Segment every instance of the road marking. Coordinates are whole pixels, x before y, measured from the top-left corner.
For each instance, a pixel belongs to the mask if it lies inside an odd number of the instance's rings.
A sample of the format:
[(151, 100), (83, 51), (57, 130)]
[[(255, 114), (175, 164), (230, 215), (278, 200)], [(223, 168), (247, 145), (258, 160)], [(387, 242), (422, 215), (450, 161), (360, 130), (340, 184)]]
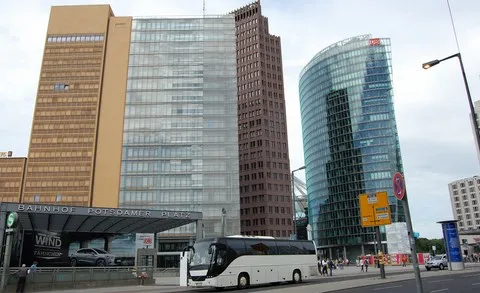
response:
[(402, 285), (399, 285), (395, 286), (383, 287), (375, 288), (374, 291), (379, 290), (389, 289), (394, 288), (402, 287)]
[(444, 279), (442, 280), (430, 281), (427, 283), (435, 283), (440, 282), (451, 281), (455, 279)]
[(470, 275), (460, 276), (463, 278), (473, 277), (480, 276), (480, 274), (474, 274)]
[(472, 283), (472, 285), (480, 285), (480, 283)]
[(443, 288), (445, 289), (442, 289), (430, 291), (430, 293), (439, 292), (448, 290), (448, 288)]

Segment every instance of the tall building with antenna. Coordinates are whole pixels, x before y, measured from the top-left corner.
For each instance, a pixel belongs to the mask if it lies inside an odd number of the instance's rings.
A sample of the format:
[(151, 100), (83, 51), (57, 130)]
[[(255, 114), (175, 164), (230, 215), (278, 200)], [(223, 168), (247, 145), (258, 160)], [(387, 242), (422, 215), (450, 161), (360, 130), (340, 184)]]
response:
[(263, 235), (284, 238), (290, 237), (293, 232), (290, 174), (287, 127), (283, 78), (282, 58), (280, 37), (270, 34), (268, 20), (262, 13), (260, 0), (231, 12), (235, 15), (236, 31), (237, 63), (238, 115), (238, 126), (241, 218), (241, 233), (247, 235)]

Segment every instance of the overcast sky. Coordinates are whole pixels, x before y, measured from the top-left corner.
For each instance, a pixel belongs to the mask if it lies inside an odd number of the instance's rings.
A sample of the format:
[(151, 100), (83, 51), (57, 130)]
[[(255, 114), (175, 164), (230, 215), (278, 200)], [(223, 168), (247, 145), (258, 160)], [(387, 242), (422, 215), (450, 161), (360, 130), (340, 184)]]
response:
[[(356, 35), (371, 34), (375, 37), (390, 37), (392, 42), (393, 76), (396, 114), (410, 205), (414, 228), (422, 237), (441, 238), (441, 228), (437, 221), (453, 218), (447, 184), (457, 179), (478, 175), (479, 165), (475, 150), (469, 117), (469, 108), (459, 66), (457, 59), (451, 59), (427, 71), (421, 68), (422, 63), (458, 53), (446, 0), (262, 0), (263, 14), (269, 18), (270, 32), (281, 37), (282, 43), (291, 168), (303, 166), (303, 155), (298, 90), (299, 72), (317, 52), (333, 43)], [(12, 150), (17, 157), (27, 155), (34, 106), (50, 6), (55, 5), (90, 4), (109, 3), (117, 16), (202, 15), (203, 0), (134, 0), (90, 1), (16, 0), (1, 2), (0, 19), (0, 151)], [(450, 0), (460, 47), (473, 99), (480, 99), (480, 0)], [(223, 14), (250, 3), (248, 0), (206, 0), (206, 14)]]

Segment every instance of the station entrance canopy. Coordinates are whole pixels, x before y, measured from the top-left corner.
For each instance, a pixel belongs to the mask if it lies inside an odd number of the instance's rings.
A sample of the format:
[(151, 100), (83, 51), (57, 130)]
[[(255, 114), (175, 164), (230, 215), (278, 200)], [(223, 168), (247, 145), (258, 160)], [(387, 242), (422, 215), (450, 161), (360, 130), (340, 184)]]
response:
[(68, 206), (27, 204), (9, 203), (0, 203), (0, 222), (4, 223), (6, 217), (9, 212), (17, 212), (19, 217), (19, 221), (24, 230), (42, 230), (54, 232), (75, 232), (119, 234), (136, 233), (157, 233), (188, 224), (193, 222), (197, 222), (197, 236), (202, 217), (202, 212), (155, 210), (151, 210), (124, 208), (104, 208)]

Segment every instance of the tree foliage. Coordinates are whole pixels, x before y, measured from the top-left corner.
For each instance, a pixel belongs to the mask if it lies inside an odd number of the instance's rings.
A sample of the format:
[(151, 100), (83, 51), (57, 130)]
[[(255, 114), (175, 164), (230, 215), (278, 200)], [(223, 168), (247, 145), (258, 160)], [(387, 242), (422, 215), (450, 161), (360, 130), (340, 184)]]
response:
[[(433, 239), (421, 238), (417, 238), (416, 241), (416, 246), (417, 252), (436, 254), (444, 254), (445, 252), (445, 247), (444, 240), (442, 239)], [(435, 253), (432, 249), (432, 245), (433, 246), (437, 247)]]

